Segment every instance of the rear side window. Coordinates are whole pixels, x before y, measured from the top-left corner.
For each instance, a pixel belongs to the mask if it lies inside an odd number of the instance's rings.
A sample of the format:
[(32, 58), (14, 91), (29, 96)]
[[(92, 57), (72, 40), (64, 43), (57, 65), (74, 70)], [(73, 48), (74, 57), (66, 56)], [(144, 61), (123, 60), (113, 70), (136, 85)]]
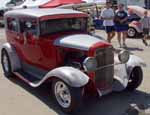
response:
[(129, 15), (128, 18), (129, 23), (130, 22), (135, 21), (139, 21), (141, 19), (137, 14), (133, 13)]
[(18, 23), (16, 19), (14, 18), (8, 18), (7, 21), (7, 29), (13, 31), (18, 32), (19, 30)]
[(20, 29), (21, 33), (28, 32), (32, 33), (33, 35), (37, 35), (37, 23), (35, 19), (28, 19), (24, 20), (26, 19), (22, 19), (19, 21), (20, 25)]

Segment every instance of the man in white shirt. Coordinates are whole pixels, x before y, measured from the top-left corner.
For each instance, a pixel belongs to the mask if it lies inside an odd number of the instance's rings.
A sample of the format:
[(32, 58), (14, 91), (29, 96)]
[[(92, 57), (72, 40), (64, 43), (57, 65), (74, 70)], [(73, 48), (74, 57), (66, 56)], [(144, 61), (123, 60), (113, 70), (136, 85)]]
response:
[(115, 35), (114, 21), (114, 17), (115, 15), (113, 9), (111, 7), (111, 2), (106, 2), (106, 8), (103, 9), (101, 13), (101, 18), (103, 21), (103, 25), (105, 28), (107, 34), (107, 38), (108, 42), (111, 42), (111, 40)]

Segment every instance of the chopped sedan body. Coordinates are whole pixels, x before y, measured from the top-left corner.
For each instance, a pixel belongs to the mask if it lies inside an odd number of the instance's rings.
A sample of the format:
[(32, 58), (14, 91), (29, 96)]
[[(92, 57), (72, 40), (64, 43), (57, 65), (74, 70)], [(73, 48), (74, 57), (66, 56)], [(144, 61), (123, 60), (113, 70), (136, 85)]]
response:
[(4, 15), (6, 31), (7, 39), (7, 43), (3, 44), (1, 57), (1, 61), (4, 72), (7, 77), (12, 77), (14, 74), (32, 87), (38, 87), (42, 84), (46, 82), (51, 83), (52, 91), (56, 101), (63, 111), (68, 112), (72, 112), (76, 110), (81, 104), (83, 96), (87, 94), (95, 94), (100, 96), (105, 95), (114, 91), (121, 91), (125, 89), (134, 90), (141, 84), (143, 75), (142, 74), (142, 66), (144, 66), (144, 62), (138, 56), (130, 55), (128, 51), (119, 51), (114, 49), (111, 44), (106, 41), (101, 37), (90, 35), (87, 30), (87, 20), (88, 16), (84, 13), (72, 10), (66, 9), (57, 9), (29, 9), (15, 10), (9, 11)]

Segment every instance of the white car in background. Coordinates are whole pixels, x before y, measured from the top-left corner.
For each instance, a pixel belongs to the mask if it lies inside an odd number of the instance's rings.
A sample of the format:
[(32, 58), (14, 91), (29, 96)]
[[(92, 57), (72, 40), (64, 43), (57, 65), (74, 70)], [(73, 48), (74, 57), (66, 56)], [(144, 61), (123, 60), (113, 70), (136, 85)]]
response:
[[(143, 30), (142, 32), (142, 25), (140, 21), (143, 16), (144, 16), (144, 12), (147, 10), (143, 8), (138, 6), (128, 6), (129, 20), (130, 24), (129, 22), (128, 37), (132, 38), (137, 37), (138, 37), (138, 35), (142, 34)], [(150, 13), (148, 10), (148, 14), (150, 17)]]
[(15, 7), (12, 9), (21, 9), (26, 7), (27, 8), (34, 8), (39, 7), (39, 6), (44, 4), (48, 2), (49, 1), (51, 0), (25, 0), (22, 4)]
[(7, 4), (8, 3), (12, 0), (0, 0), (0, 27), (3, 27), (4, 25), (3, 16), (4, 12), (9, 8), (6, 6)]

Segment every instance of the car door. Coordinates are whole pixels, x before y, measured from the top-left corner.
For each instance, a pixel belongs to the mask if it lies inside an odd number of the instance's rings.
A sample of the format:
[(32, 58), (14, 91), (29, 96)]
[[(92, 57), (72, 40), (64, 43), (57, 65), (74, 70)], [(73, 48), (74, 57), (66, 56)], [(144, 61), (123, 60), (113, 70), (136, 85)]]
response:
[(41, 58), (41, 52), (40, 48), (38, 44), (39, 40), (37, 36), (38, 36), (38, 30), (37, 23), (36, 19), (32, 18), (23, 18), (19, 20), (20, 24), (20, 30), (21, 32), (20, 37), (23, 38), (23, 43), (21, 44), (22, 46), (21, 45), (22, 49), (22, 57), (25, 62), (29, 64), (34, 66), (38, 66), (39, 64), (39, 62)]
[(17, 51), (18, 54), (20, 51), (19, 38), (20, 38), (19, 33), (19, 28), (18, 19), (15, 17), (7, 17), (7, 21), (6, 25), (7, 23), (6, 29), (6, 33), (8, 42), (12, 44), (10, 45), (13, 45), (13, 48), (14, 46)]

